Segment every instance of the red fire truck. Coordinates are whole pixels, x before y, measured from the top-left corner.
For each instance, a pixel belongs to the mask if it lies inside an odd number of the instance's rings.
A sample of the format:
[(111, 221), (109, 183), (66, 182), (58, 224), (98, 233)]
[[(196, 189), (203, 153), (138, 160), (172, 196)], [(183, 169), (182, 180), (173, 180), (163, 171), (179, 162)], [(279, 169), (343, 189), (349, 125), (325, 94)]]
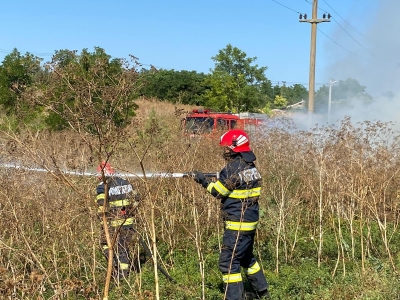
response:
[(190, 113), (188, 113), (186, 117), (182, 120), (184, 134), (193, 137), (197, 135), (203, 135), (205, 134), (210, 135), (223, 132), (232, 129), (239, 128), (237, 129), (251, 130), (256, 127), (263, 124), (267, 120), (264, 118), (257, 117), (253, 114), (234, 114), (230, 112), (216, 112), (206, 109), (195, 109)]

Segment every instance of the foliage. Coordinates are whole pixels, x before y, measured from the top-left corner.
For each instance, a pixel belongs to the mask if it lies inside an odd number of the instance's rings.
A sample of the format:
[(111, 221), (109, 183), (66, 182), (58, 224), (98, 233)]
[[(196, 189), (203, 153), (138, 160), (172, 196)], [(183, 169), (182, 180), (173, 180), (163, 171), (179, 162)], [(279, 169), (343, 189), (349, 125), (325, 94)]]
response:
[(308, 99), (308, 91), (303, 85), (299, 84), (294, 84), (293, 86), (289, 86), (286, 91), (285, 96), (288, 100), (288, 104), (292, 104)]
[[(131, 62), (120, 59), (110, 59), (103, 49), (96, 47), (94, 52), (90, 53), (85, 48), (79, 56), (74, 52), (63, 51), (56, 53), (52, 61), (44, 66), (49, 75), (41, 78), (36, 85), (27, 88), (22, 96), (25, 102), (31, 104), (34, 108), (43, 109), (47, 117), (47, 124), (52, 125), (51, 129), (63, 129), (65, 125), (78, 135), (78, 143), (82, 148), (86, 145), (90, 153), (86, 159), (92, 163), (95, 162), (108, 161), (126, 138), (126, 129), (129, 125), (137, 107), (134, 101), (136, 97), (135, 92), (138, 74), (135, 67), (139, 64), (134, 56)], [(108, 265), (105, 279), (104, 298), (108, 298), (112, 266), (112, 255), (109, 255)], [(49, 170), (48, 158), (39, 159), (34, 149), (26, 149), (32, 160), (44, 168)], [(109, 233), (104, 210), (102, 215), (103, 221), (103, 227), (109, 248), (113, 250), (114, 238)], [(64, 163), (56, 158), (53, 152), (49, 157), (53, 160), (50, 164), (53, 169), (60, 170)], [(72, 187), (73, 191), (77, 191), (69, 179), (59, 173), (57, 175), (53, 174), (56, 178), (67, 186)], [(17, 138), (11, 129), (5, 133), (12, 136), (15, 143), (23, 146), (25, 142)], [(107, 189), (104, 170), (101, 175)], [(30, 132), (27, 127), (24, 131)], [(45, 298), (49, 297), (46, 292)], [(80, 197), (85, 193), (81, 193)], [(57, 295), (57, 291), (53, 292)]]
[(51, 130), (59, 130), (69, 127), (81, 134), (88, 134), (97, 136), (108, 145), (97, 145), (98, 153), (104, 151), (110, 151), (118, 138), (123, 138), (123, 129), (129, 125), (137, 107), (135, 103), (138, 73), (136, 69), (138, 62), (133, 56), (131, 62), (121, 59), (112, 59), (103, 49), (96, 47), (93, 53), (84, 48), (80, 54), (66, 50), (57, 51), (52, 60), (44, 66), (49, 74), (28, 90), (24, 95), (24, 100), (38, 108), (44, 109), (46, 123)]
[(270, 103), (266, 103), (266, 106), (265, 104), (264, 108), (261, 109), (261, 112), (268, 115), (271, 113), (271, 107)]
[(152, 70), (143, 70), (143, 84), (140, 90), (140, 94), (148, 98), (153, 97), (173, 103), (186, 104), (191, 104), (204, 105), (203, 102), (202, 95), (208, 90), (207, 86), (203, 84), (206, 77), (206, 75), (202, 73), (198, 73), (194, 71), (184, 71), (186, 70), (179, 71), (162, 69), (158, 70), (150, 69)]
[(35, 82), (35, 78), (37, 78), (42, 71), (41, 66), (41, 59), (27, 52), (25, 55), (21, 55), (17, 49), (14, 49), (10, 54), (6, 55), (0, 67), (0, 103), (8, 116), (13, 115), (19, 119), (27, 122), (31, 119), (35, 119), (35, 112), (31, 110), (29, 104), (21, 100), (21, 95)]
[[(251, 58), (244, 52), (239, 49), (229, 44), (224, 49), (220, 50), (218, 54), (212, 58), (216, 64), (212, 71), (210, 80), (211, 90), (206, 96), (206, 104), (212, 104), (216, 105), (222, 99), (229, 110), (238, 112), (245, 111), (254, 111), (265, 106), (266, 100), (266, 96), (261, 93), (261, 86), (265, 90), (270, 83), (265, 76), (266, 67), (258, 67), (258, 65), (252, 65), (257, 58), (255, 57)], [(220, 103), (219, 107), (223, 106)], [(213, 91), (215, 88), (216, 92)]]
[(277, 96), (279, 95), (275, 96), (274, 102), (273, 103), (276, 108), (284, 108), (286, 107), (288, 103), (287, 104), (287, 99), (281, 96)]
[(204, 97), (204, 103), (205, 107), (211, 108), (217, 111), (227, 111), (233, 108), (233, 104), (232, 100), (235, 96), (235, 89), (234, 91), (235, 84), (234, 79), (225, 72), (219, 72), (215, 71), (212, 75), (207, 77), (205, 81), (206, 85), (210, 86), (210, 89), (205, 92)]
[[(306, 88), (302, 85), (300, 84), (295, 84), (292, 86), (286, 86), (285, 84), (281, 86), (277, 85), (273, 87), (270, 93), (270, 98), (274, 99), (278, 96), (287, 99), (287, 105), (291, 105), (299, 102), (303, 100), (305, 100), (304, 101), (308, 99), (308, 92)], [(274, 109), (275, 108), (283, 108), (281, 107), (273, 106)], [(271, 104), (273, 105), (273, 100), (270, 100)]]
[[(245, 52), (229, 44), (223, 49), (219, 50), (218, 54), (212, 57), (216, 65), (209, 75), (193, 71), (157, 70), (153, 67), (149, 70), (143, 69), (135, 57), (131, 57), (131, 62), (124, 59), (112, 59), (102, 48), (96, 47), (93, 53), (84, 48), (81, 53), (64, 49), (56, 51), (51, 62), (41, 65), (42, 59), (29, 53), (21, 55), (16, 48), (5, 58), (0, 67), (0, 104), (10, 119), (14, 118), (20, 120), (26, 125), (39, 130), (46, 128), (53, 130), (61, 130), (71, 126), (64, 115), (69, 113), (65, 103), (72, 107), (79, 103), (82, 104), (81, 95), (75, 95), (71, 90), (77, 79), (103, 86), (103, 89), (109, 89), (117, 84), (130, 92), (121, 97), (131, 99), (123, 111), (113, 111), (113, 121), (117, 127), (126, 125), (134, 114), (135, 107), (133, 103), (137, 96), (152, 97), (177, 104), (187, 104), (207, 107), (216, 110), (230, 110), (234, 112), (249, 111), (253, 112), (284, 107), (274, 104), (276, 96), (284, 97), (290, 105), (307, 99), (308, 90), (298, 83), (288, 87), (284, 81), (274, 87), (264, 74), (267, 68), (255, 65), (256, 57), (248, 57)], [(372, 101), (372, 97), (366, 92), (366, 87), (360, 84), (355, 78), (337, 81), (332, 87), (332, 106), (349, 107), (357, 104), (355, 100), (364, 104)], [(329, 87), (324, 85), (315, 94), (315, 113), (327, 112)], [(44, 102), (39, 104), (38, 98), (48, 98), (49, 87), (59, 84), (57, 93), (53, 87), (54, 100), (69, 89), (69, 98), (50, 105)], [(92, 102), (101, 103), (104, 99), (104, 91), (100, 92), (98, 88), (94, 90), (87, 89), (87, 94), (91, 93)], [(118, 76), (126, 77), (119, 83)], [(135, 71), (128, 75), (132, 66)], [(18, 123), (8, 122), (13, 125), (18, 127)], [(92, 131), (88, 125), (85, 130)], [(56, 77), (66, 76), (62, 80)], [(388, 93), (387, 98), (394, 96)], [(95, 72), (103, 72), (101, 76)]]
[[(331, 99), (332, 103), (338, 107), (342, 107), (350, 105), (353, 100), (357, 99), (365, 103), (369, 103), (373, 98), (366, 92), (366, 86), (361, 85), (357, 80), (352, 78), (349, 78), (345, 80), (340, 80), (331, 87)], [(324, 112), (328, 109), (329, 93), (329, 86), (324, 85), (315, 93), (315, 112)]]

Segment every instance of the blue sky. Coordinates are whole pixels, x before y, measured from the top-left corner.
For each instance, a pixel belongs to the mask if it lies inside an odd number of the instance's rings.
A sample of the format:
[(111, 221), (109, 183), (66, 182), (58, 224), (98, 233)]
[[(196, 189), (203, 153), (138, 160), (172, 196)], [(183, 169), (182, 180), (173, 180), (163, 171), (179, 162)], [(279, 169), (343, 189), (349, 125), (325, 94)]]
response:
[[(146, 66), (151, 64), (159, 68), (181, 70), (193, 70), (206, 73), (215, 66), (211, 58), (229, 43), (245, 52), (250, 57), (257, 57), (256, 64), (268, 67), (266, 75), (275, 84), (285, 81), (289, 86), (299, 82), (308, 88), (311, 24), (299, 22), (298, 13), (306, 14), (311, 18), (312, 0), (135, 0), (94, 1), (58, 0), (22, 0), (18, 1), (3, 1), (0, 14), (0, 60), (15, 47), (23, 54), (28, 51), (49, 61), (55, 50), (65, 49), (81, 51), (84, 47), (92, 51), (95, 46), (103, 47), (112, 57), (127, 57), (130, 53)], [(331, 22), (318, 25), (317, 39), (316, 88), (329, 82), (329, 78), (343, 80), (349, 77), (355, 78), (372, 91), (398, 89), (400, 65), (399, 20), (400, 0), (318, 0), (318, 17), (328, 11), (332, 16)]]

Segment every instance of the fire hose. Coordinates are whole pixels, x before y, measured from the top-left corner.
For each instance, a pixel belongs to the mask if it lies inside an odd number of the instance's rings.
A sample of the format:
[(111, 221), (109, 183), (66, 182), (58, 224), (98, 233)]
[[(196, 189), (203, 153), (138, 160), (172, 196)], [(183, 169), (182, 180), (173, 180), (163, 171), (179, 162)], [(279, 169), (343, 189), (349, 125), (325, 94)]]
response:
[[(63, 169), (52, 170), (41, 168), (33, 167), (29, 167), (18, 164), (10, 163), (0, 163), (0, 167), (7, 168), (11, 168), (29, 171), (37, 172), (58, 173), (62, 173), (67, 175), (82, 176), (94, 176), (92, 177), (98, 176), (98, 172), (88, 172), (84, 171), (82, 172), (78, 171), (62, 170)], [(116, 172), (112, 176), (122, 177), (145, 178), (143, 177), (150, 178), (179, 178), (192, 177), (195, 175), (191, 172), (182, 173), (164, 172), (150, 172), (145, 174), (141, 173)], [(212, 173), (203, 173), (205, 177), (212, 177), (219, 178), (219, 172)]]

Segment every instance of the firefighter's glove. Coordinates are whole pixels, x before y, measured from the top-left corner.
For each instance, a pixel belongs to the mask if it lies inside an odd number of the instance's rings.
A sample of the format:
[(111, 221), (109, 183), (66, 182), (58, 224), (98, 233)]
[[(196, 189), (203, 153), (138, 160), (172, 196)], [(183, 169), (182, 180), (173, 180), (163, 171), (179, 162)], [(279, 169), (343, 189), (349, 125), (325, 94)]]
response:
[(200, 184), (204, 187), (207, 188), (209, 182), (203, 173), (199, 171), (195, 170), (192, 174), (194, 181)]

